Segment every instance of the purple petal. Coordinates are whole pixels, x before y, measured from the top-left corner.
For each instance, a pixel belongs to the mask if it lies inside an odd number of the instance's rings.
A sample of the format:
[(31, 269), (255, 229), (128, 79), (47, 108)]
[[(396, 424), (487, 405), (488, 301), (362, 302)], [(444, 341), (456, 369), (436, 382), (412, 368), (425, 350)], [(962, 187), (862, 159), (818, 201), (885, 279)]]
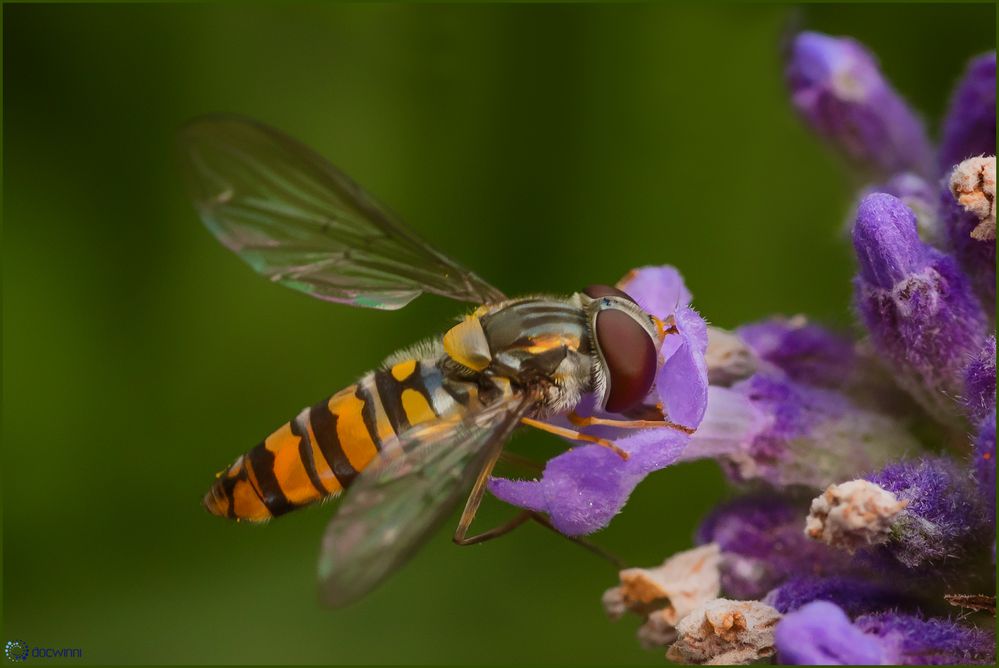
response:
[(597, 445), (579, 446), (548, 461), (540, 481), (513, 481), (497, 478), (490, 480), (489, 490), (496, 497), (508, 503), (548, 514), (552, 523), (560, 532), (571, 536), (589, 534), (604, 528), (623, 507), (634, 488), (650, 472), (666, 467), (676, 461), (689, 439), (687, 435), (672, 429), (651, 429), (638, 432), (626, 438), (617, 440), (616, 444), (631, 455), (627, 462), (608, 449)]
[(677, 269), (669, 265), (641, 267), (630, 272), (617, 283), (617, 287), (627, 293), (647, 312), (663, 320), (679, 309), (688, 305), (692, 298), (684, 283), (681, 275)]
[(692, 309), (685, 307), (676, 312), (677, 328), (681, 334), (675, 337), (667, 336), (667, 341), (673, 339), (679, 342), (657, 373), (655, 384), (666, 415), (674, 422), (696, 428), (703, 418), (707, 404), (708, 377), (704, 354), (707, 344), (707, 329), (703, 319)]
[(784, 617), (778, 625), (775, 634), (776, 645), (780, 662), (793, 665), (874, 665), (887, 663), (885, 650), (877, 639), (868, 636), (852, 624), (847, 616), (837, 605), (824, 601), (815, 601)]

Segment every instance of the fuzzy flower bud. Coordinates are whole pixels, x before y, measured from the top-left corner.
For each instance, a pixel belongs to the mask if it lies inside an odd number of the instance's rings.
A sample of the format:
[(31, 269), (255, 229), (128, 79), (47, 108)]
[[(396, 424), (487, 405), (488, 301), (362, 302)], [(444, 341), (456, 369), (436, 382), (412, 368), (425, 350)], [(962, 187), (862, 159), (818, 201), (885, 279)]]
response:
[(866, 480), (855, 480), (829, 486), (824, 493), (813, 500), (804, 531), (810, 538), (819, 540), (833, 547), (842, 548), (851, 553), (860, 547), (884, 543), (889, 539), (891, 527), (899, 513), (904, 509), (907, 503), (899, 500), (893, 494)]
[(971, 60), (963, 77), (954, 92), (943, 128), (943, 135), (939, 152), (939, 170), (946, 173), (956, 164), (970, 157), (980, 155), (996, 155), (996, 56), (994, 51)]
[(897, 198), (883, 193), (865, 197), (858, 208), (852, 239), (859, 262), (859, 275), (855, 283), (855, 303), (876, 350), (893, 365), (899, 384), (941, 422), (953, 422), (956, 414), (953, 398), (961, 395), (963, 388), (963, 371), (968, 359), (978, 352), (984, 340), (985, 316), (967, 281), (952, 259), (923, 243), (918, 237), (914, 214)]
[(802, 32), (792, 42), (786, 76), (795, 108), (814, 130), (825, 138), (850, 160), (882, 174), (891, 174), (907, 170), (928, 176), (932, 170), (932, 150), (922, 124), (905, 102), (883, 77), (875, 59), (862, 45), (852, 39), (835, 37), (813, 32)]
[(908, 569), (959, 567), (961, 559), (983, 551), (988, 532), (985, 529), (985, 517), (981, 501), (966, 473), (950, 460), (945, 458), (925, 458), (917, 461), (895, 463), (872, 475), (868, 476), (868, 480), (906, 504), (903, 510), (897, 514), (891, 524), (891, 539), (874, 549), (873, 554), (883, 564), (897, 563)]
[(743, 665), (756, 662), (774, 655), (774, 630), (781, 616), (779, 612), (768, 605), (755, 601), (735, 601), (724, 599), (716, 599), (693, 610), (677, 625), (678, 639), (669, 649), (666, 657), (676, 663), (707, 665)]
[(947, 237), (939, 211), (939, 197), (938, 186), (911, 172), (904, 172), (895, 175), (887, 181), (862, 193), (861, 200), (868, 195), (881, 192), (892, 195), (898, 198), (915, 214), (919, 236), (927, 244), (942, 249), (946, 247)]

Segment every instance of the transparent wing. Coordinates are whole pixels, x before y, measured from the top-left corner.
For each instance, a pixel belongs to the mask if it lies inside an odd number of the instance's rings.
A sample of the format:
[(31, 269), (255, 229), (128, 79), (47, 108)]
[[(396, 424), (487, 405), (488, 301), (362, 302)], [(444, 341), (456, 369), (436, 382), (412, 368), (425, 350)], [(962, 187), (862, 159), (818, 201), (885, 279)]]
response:
[(221, 242), (241, 257), (257, 271), (272, 280), (324, 300), (380, 309), (398, 309), (425, 292), (479, 304), (503, 301), (503, 293), (423, 241), (345, 175), (318, 154), (279, 131), (254, 121), (233, 116), (208, 116), (191, 121), (180, 133), (182, 155), (195, 204), (204, 223)]
[(370, 591), (409, 559), (415, 551), (441, 524), (465, 498), (483, 465), (495, 448), (501, 448), (530, 406), (530, 401), (515, 398), (491, 406), (460, 421), (430, 424), (407, 435), (402, 456), (376, 467), (366, 469), (350, 490), (324, 533), (319, 564), (321, 595), (326, 604), (338, 607), (354, 601)]

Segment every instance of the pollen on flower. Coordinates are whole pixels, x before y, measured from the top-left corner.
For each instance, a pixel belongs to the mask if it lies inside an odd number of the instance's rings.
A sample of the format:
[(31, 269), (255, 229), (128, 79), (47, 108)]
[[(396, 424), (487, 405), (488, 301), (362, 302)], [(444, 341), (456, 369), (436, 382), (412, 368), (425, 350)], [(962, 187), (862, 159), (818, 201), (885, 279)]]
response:
[(973, 214), (980, 222), (970, 233), (972, 238), (981, 241), (995, 240), (996, 236), (995, 185), (996, 156), (968, 158), (956, 166), (950, 176), (950, 189), (958, 203), (969, 213)]
[(639, 631), (639, 638), (645, 646), (667, 646), (675, 637), (674, 626), (692, 610), (717, 597), (720, 591), (720, 567), (721, 555), (719, 546), (713, 543), (676, 554), (665, 561), (661, 566), (649, 569), (633, 568), (622, 570), (619, 575), (621, 584), (604, 593), (603, 603), (608, 615), (617, 620), (628, 610), (646, 618), (645, 623)]
[(906, 501), (901, 501), (892, 493), (871, 482), (864, 480), (855, 480), (829, 486), (824, 493), (813, 500), (804, 531), (809, 537), (852, 552), (861, 547), (882, 543), (888, 540), (892, 524), (900, 512), (908, 505)]
[(781, 615), (776, 609), (764, 603), (756, 601), (736, 601), (725, 599), (715, 599), (690, 612), (677, 626), (678, 640), (668, 649), (667, 658), (678, 663), (713, 665), (740, 665), (752, 663), (775, 655), (774, 634)]

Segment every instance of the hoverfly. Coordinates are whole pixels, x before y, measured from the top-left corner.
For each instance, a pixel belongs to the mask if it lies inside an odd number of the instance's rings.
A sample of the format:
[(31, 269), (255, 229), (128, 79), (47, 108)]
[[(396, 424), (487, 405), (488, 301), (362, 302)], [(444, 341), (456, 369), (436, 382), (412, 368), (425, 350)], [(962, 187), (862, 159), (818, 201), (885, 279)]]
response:
[[(197, 210), (208, 228), (221, 242), (266, 278), (323, 300), (377, 309), (399, 309), (426, 292), (478, 305), (442, 336), (397, 353), (353, 384), (299, 413), (220, 473), (203, 502), (212, 514), (238, 520), (262, 521), (349, 491), (325, 532), (319, 564), (323, 598), (330, 605), (344, 605), (364, 595), (405, 562), (463, 498), (468, 498), (453, 540), (461, 545), (483, 542), (531, 519), (546, 523), (545, 517), (527, 510), (502, 527), (471, 537), (467, 533), (504, 445), (516, 427), (526, 425), (617, 450), (613, 443), (545, 420), (569, 415), (572, 427), (600, 424), (629, 428), (674, 426), (656, 409), (651, 420), (644, 402), (654, 381), (662, 338), (676, 329), (643, 311), (626, 293), (608, 286), (592, 286), (568, 297), (538, 296), (512, 299), (425, 242), (335, 167), (304, 145), (263, 124), (234, 116), (212, 116), (191, 121), (181, 132), (181, 147)], [(574, 411), (585, 394), (593, 394), (600, 408), (621, 418), (578, 417)]]

